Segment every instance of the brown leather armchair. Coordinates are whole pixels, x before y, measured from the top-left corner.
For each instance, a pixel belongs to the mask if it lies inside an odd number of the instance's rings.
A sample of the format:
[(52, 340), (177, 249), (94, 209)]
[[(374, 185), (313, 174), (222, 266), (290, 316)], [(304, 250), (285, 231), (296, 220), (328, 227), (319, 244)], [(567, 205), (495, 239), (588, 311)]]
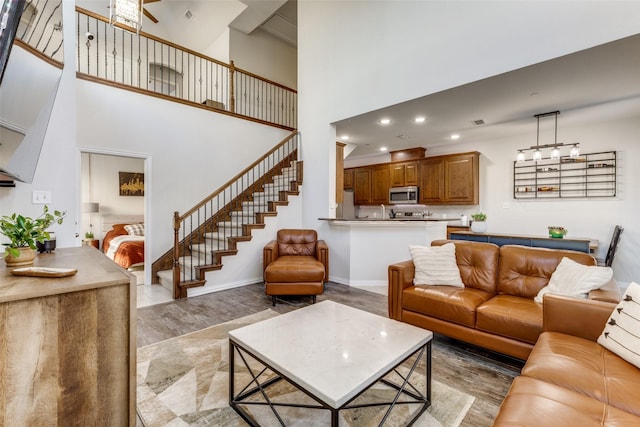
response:
[(276, 296), (287, 295), (311, 295), (314, 303), (317, 295), (322, 294), (324, 290), (324, 282), (328, 280), (329, 266), (328, 245), (322, 240), (318, 240), (317, 231), (308, 229), (280, 229), (277, 234), (277, 239), (270, 242), (263, 248), (263, 261), (265, 288), (266, 295), (272, 296), (272, 305), (276, 305)]

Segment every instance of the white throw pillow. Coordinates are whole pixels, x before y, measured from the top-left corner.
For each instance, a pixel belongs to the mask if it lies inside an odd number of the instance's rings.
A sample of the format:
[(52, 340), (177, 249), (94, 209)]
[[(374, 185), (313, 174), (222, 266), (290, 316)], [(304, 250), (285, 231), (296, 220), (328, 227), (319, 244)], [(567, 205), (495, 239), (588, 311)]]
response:
[(441, 246), (432, 246), (428, 247), (413, 245), (409, 245), (409, 249), (415, 268), (414, 284), (435, 285), (447, 285), (459, 287), (464, 287), (456, 261), (455, 250), (455, 244), (449, 243)]
[(640, 285), (634, 282), (632, 282), (626, 291), (622, 300), (613, 311), (604, 329), (597, 342), (601, 345), (640, 369)]
[(576, 262), (567, 257), (563, 257), (550, 278), (548, 285), (541, 289), (535, 298), (536, 302), (543, 303), (543, 294), (548, 293), (573, 297), (586, 298), (588, 292), (599, 288), (607, 284), (613, 278), (613, 270), (609, 267), (587, 266)]

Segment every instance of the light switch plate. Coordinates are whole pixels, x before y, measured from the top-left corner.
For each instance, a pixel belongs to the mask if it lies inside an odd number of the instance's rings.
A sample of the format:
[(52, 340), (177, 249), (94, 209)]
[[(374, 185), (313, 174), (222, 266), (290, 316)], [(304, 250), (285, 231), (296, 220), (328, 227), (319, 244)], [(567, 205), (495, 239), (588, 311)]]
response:
[(49, 191), (33, 191), (32, 199), (32, 203), (35, 204), (50, 204), (51, 202), (51, 192)]

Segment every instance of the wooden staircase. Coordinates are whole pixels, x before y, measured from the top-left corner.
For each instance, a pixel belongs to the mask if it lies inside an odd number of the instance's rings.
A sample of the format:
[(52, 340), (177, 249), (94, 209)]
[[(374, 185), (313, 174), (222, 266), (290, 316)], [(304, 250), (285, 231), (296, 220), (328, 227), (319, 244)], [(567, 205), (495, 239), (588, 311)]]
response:
[[(174, 298), (187, 298), (187, 289), (204, 285), (206, 272), (223, 269), (223, 257), (236, 255), (238, 251), (238, 243), (252, 240), (252, 230), (265, 228), (265, 217), (277, 216), (277, 206), (288, 206), (289, 197), (299, 195), (302, 178), (302, 162), (297, 161), (297, 131), (220, 189), (185, 214), (174, 213), (174, 248), (153, 263), (152, 272), (155, 282), (172, 289)], [(283, 152), (278, 149), (285, 143), (290, 147)], [(253, 182), (246, 183), (247, 170)], [(255, 175), (256, 164), (259, 168), (261, 175)], [(238, 178), (243, 182), (234, 192), (234, 186), (238, 186)], [(269, 160), (275, 151), (280, 153)], [(295, 142), (291, 144), (291, 138), (295, 138)]]

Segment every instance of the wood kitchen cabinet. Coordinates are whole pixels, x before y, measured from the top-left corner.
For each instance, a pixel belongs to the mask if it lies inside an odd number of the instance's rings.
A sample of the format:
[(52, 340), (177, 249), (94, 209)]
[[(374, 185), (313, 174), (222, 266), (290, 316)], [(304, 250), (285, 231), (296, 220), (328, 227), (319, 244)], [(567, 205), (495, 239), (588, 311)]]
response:
[(375, 165), (371, 167), (371, 204), (389, 204), (389, 199), (390, 175), (390, 170), (387, 164), (383, 164), (381, 165)]
[(371, 167), (361, 167), (353, 169), (353, 179), (354, 201), (354, 205), (365, 205), (371, 203)]
[(419, 186), (419, 161), (411, 161), (409, 162), (393, 163), (389, 165), (390, 171), (390, 187)]
[(354, 170), (352, 169), (345, 169), (343, 173), (343, 185), (345, 190), (348, 189), (353, 189), (354, 185)]
[(365, 205), (388, 204), (388, 200), (390, 183), (390, 171), (388, 163), (376, 165), (359, 167), (351, 169), (353, 177), (354, 204), (359, 205)]
[(474, 152), (464, 153), (427, 158), (421, 161), (420, 168), (420, 202), (425, 204), (468, 205), (477, 205), (479, 201), (479, 152)]

